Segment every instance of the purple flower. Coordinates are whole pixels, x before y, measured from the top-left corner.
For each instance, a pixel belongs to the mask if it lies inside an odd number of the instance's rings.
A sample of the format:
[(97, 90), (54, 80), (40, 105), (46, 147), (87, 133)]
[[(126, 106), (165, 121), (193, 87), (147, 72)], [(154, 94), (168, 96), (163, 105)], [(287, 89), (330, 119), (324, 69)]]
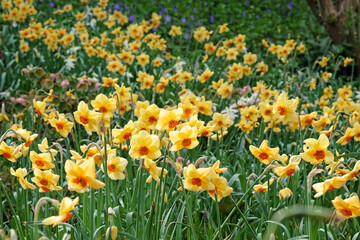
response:
[(201, 23), (199, 19), (196, 24), (199, 26), (201, 26)]
[(165, 23), (170, 22), (171, 21), (171, 17), (169, 15), (165, 15), (164, 17)]
[(196, 18), (192, 15), (191, 14), (190, 19), (194, 21), (195, 19)]
[(158, 29), (156, 28), (151, 29), (155, 32), (158, 32)]
[(271, 13), (271, 11), (268, 7), (268, 9), (266, 9), (266, 12)]
[(288, 3), (288, 6), (289, 10), (292, 10), (294, 3), (293, 1), (292, 1)]
[(260, 18), (260, 16), (257, 15), (256, 18), (258, 21)]
[(243, 11), (242, 16), (245, 17), (246, 17), (246, 13), (247, 12)]
[(166, 12), (166, 10), (162, 5), (161, 10), (161, 12), (164, 13)]
[(182, 17), (181, 20), (183, 23), (186, 23), (186, 18), (184, 17)]
[(56, 6), (55, 3), (51, 2), (49, 4), (51, 8), (54, 8)]
[(178, 12), (178, 10), (176, 6), (174, 6), (174, 12)]
[(114, 4), (114, 6), (113, 6), (115, 10), (120, 10), (120, 5), (118, 4)]
[(196, 13), (196, 9), (194, 7), (193, 9), (193, 13)]
[(191, 36), (189, 33), (186, 33), (186, 39), (189, 40)]
[(212, 14), (210, 17), (210, 22), (214, 22), (215, 20), (215, 18)]
[(131, 16), (130, 14), (128, 18), (129, 22), (133, 22), (135, 19), (135, 17), (132, 13)]

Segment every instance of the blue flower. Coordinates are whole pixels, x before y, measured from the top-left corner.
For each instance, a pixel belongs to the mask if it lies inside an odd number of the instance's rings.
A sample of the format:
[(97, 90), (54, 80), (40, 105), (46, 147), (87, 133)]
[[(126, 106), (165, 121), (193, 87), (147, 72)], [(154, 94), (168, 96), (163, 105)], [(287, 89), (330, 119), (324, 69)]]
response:
[(294, 3), (293, 1), (292, 1), (288, 3), (288, 6), (289, 10), (292, 10)]
[(51, 2), (49, 4), (51, 8), (54, 8), (56, 6), (55, 3)]
[(181, 19), (182, 22), (186, 23), (186, 19), (187, 18), (183, 17)]
[(135, 17), (132, 13), (131, 15), (129, 15), (128, 19), (131, 23), (132, 22), (135, 20)]
[(170, 22), (171, 21), (171, 17), (169, 15), (165, 15), (164, 17), (165, 23)]
[(212, 14), (210, 17), (210, 22), (214, 22), (215, 20), (215, 18)]

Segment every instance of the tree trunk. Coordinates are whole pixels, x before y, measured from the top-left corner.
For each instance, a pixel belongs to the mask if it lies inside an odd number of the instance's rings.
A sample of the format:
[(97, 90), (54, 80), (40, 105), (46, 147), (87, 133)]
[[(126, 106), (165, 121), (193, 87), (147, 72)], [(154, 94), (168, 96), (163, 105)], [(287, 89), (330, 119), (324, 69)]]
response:
[[(356, 58), (358, 75), (360, 72), (360, 0), (306, 0), (313, 13), (316, 17), (320, 23), (324, 25), (331, 39), (334, 44), (342, 44), (346, 42), (351, 44), (351, 50), (354, 54)], [(355, 20), (356, 12), (358, 11), (357, 18)], [(356, 20), (358, 25), (356, 28)]]

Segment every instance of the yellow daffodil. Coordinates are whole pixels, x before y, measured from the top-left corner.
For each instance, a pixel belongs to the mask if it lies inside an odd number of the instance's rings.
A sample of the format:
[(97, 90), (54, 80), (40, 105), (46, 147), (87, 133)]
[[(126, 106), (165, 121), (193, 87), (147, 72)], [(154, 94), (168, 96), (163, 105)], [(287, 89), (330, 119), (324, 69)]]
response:
[(360, 216), (360, 201), (358, 197), (359, 196), (354, 196), (343, 200), (343, 199), (337, 196), (332, 202), (334, 206), (336, 209), (336, 213), (339, 218), (342, 219), (354, 218)]
[(292, 192), (289, 188), (283, 188), (285, 189), (281, 189), (279, 192), (279, 196), (280, 200), (283, 198), (287, 198), (291, 196), (292, 196), (293, 193)]
[[(107, 164), (107, 173), (110, 179), (115, 180), (121, 180), (125, 179), (125, 175), (124, 172), (128, 163), (128, 161), (124, 158), (115, 156), (115, 153), (111, 153), (113, 154), (108, 155)], [(102, 168), (104, 172), (103, 166), (102, 164)]]
[(217, 174), (227, 171), (227, 168), (220, 168), (220, 160), (217, 160), (212, 167), (212, 168), (215, 172)]
[(271, 161), (278, 158), (279, 156), (279, 148), (270, 148), (266, 140), (264, 140), (261, 144), (259, 148), (256, 147), (252, 145), (249, 148), (249, 149), (254, 156), (261, 162), (267, 165), (270, 164)]
[(331, 163), (334, 159), (334, 154), (327, 150), (327, 148), (329, 145), (329, 141), (328, 137), (324, 134), (321, 134), (318, 140), (311, 138), (304, 140), (304, 153), (300, 154), (301, 158), (310, 163), (314, 165), (315, 164), (319, 164), (323, 162), (324, 160), (326, 164), (327, 164)]
[[(161, 167), (157, 167), (155, 162), (149, 159), (145, 159), (144, 162), (145, 169), (150, 173), (150, 175), (147, 179), (146, 182), (149, 183), (154, 179), (156, 182), (160, 182), (160, 177), (164, 177), (169, 172), (165, 169), (161, 170), (163, 169)], [(162, 176), (161, 174), (162, 172)]]
[(10, 171), (11, 175), (16, 176), (18, 181), (24, 189), (28, 189), (34, 190), (36, 188), (33, 184), (29, 183), (27, 179), (25, 177), (28, 173), (26, 169), (24, 168), (18, 168), (15, 172), (13, 168), (10, 168)]
[[(225, 177), (220, 177), (216, 175), (216, 176), (212, 178), (212, 181), (215, 187), (215, 189), (213, 190), (208, 190), (208, 193), (213, 200), (217, 200), (219, 202), (224, 198), (228, 196), (233, 192), (233, 188), (229, 187), (228, 184), (228, 183)], [(215, 195), (216, 193), (216, 197)]]
[(158, 130), (164, 130), (169, 131), (167, 130), (172, 130), (178, 125), (180, 120), (183, 113), (183, 109), (179, 108), (171, 111), (161, 109), (159, 115), (159, 119), (157, 123), (156, 128)]
[(59, 175), (53, 174), (52, 170), (48, 170), (42, 171), (36, 168), (35, 170), (34, 168), (34, 175), (36, 176), (30, 179), (39, 187), (39, 191), (41, 192), (56, 191), (63, 189), (61, 187), (57, 186), (57, 183), (60, 177)]
[(47, 218), (43, 220), (43, 224), (46, 225), (53, 225), (53, 227), (61, 223), (65, 223), (66, 222), (72, 217), (72, 213), (70, 213), (76, 206), (77, 205), (79, 201), (79, 197), (77, 197), (73, 200), (67, 197), (66, 197), (64, 198), (63, 198), (60, 204), (59, 212), (59, 216), (52, 216)]
[(280, 177), (280, 178), (284, 178), (287, 176), (291, 176), (296, 172), (300, 170), (301, 169), (297, 166), (300, 164), (301, 159), (302, 158), (298, 155), (291, 157), (287, 166), (280, 166), (273, 169), (274, 173)]
[(123, 129), (112, 129), (113, 141), (118, 144), (121, 143), (121, 144), (125, 142), (126, 140), (130, 140), (135, 133), (136, 131), (135, 125), (133, 121), (131, 119), (124, 127)]
[(143, 130), (131, 138), (130, 145), (130, 149), (129, 154), (133, 159), (140, 158), (156, 159), (160, 157), (161, 156), (160, 147), (160, 140), (158, 136), (156, 135), (151, 135), (145, 130)]
[(91, 110), (89, 110), (88, 106), (85, 102), (81, 101), (78, 106), (78, 110), (74, 113), (75, 120), (85, 128), (86, 132), (90, 135), (92, 135), (92, 132), (98, 132), (99, 128), (98, 124), (99, 124), (102, 117), (102, 114)]
[(38, 168), (39, 169), (48, 169), (55, 168), (55, 166), (53, 162), (53, 158), (50, 153), (41, 153), (39, 154), (34, 151), (31, 151), (30, 154), (30, 159), (32, 163), (32, 168), (34, 169)]
[(19, 147), (14, 148), (13, 146), (8, 146), (3, 140), (0, 145), (0, 155), (7, 159), (8, 160), (12, 162), (16, 162), (16, 159), (22, 156), (22, 154), (20, 151), (22, 147), (22, 145), (17, 146)]
[(345, 67), (350, 64), (350, 63), (354, 61), (354, 59), (346, 57), (346, 59), (344, 61), (344, 67)]
[(288, 100), (287, 93), (283, 92), (284, 93), (281, 93), (273, 107), (273, 111), (275, 118), (280, 120), (285, 124), (289, 122), (297, 120), (296, 110), (297, 108), (298, 102), (296, 99), (290, 100)]
[(272, 184), (274, 181), (274, 179), (270, 179), (270, 181), (263, 184), (258, 184), (253, 187), (253, 189), (254, 191), (259, 193), (263, 192), (267, 192), (269, 189), (269, 185), (273, 185)]
[(93, 158), (91, 158), (86, 161), (80, 165), (78, 165), (71, 160), (67, 160), (65, 163), (65, 168), (66, 176), (68, 187), (70, 191), (75, 191), (79, 193), (82, 193), (88, 190), (88, 187), (91, 187), (95, 189), (99, 189), (104, 187), (105, 185), (104, 183), (96, 179), (95, 172), (95, 162)]
[(59, 118), (53, 118), (49, 119), (49, 122), (51, 126), (56, 128), (57, 132), (63, 137), (67, 137), (74, 125), (74, 123), (70, 121), (69, 121), (63, 116), (59, 116)]
[(192, 191), (198, 191), (207, 190), (207, 191), (211, 190), (215, 190), (215, 186), (212, 182), (211, 180), (216, 177), (216, 173), (214, 172), (212, 168), (200, 168), (196, 169), (196, 167), (192, 164), (191, 164), (187, 167), (185, 167), (183, 173), (185, 180), (183, 180), (183, 184), (185, 189)]
[(327, 192), (328, 191), (330, 192), (335, 189), (339, 189), (343, 186), (344, 186), (347, 181), (348, 180), (344, 177), (335, 177), (331, 179), (329, 179), (324, 182), (317, 183), (312, 186), (315, 191), (317, 192), (315, 196), (313, 197), (317, 198), (321, 196)]

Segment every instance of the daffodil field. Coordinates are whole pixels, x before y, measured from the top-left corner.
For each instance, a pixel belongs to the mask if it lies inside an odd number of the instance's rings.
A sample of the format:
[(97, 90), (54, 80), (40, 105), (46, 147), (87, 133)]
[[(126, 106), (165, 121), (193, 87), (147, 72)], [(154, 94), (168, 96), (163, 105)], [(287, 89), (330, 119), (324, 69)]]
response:
[[(318, 37), (311, 40), (309, 34), (321, 35), (314, 22), (308, 26), (302, 19), (296, 25), (291, 19), (301, 19), (297, 9), (303, 1), (247, 1), (243, 3), (214, 1), (181, 2), (84, 0), (70, 1), (2, 0), (0, 14), (0, 239), (288, 239), (360, 239), (360, 185), (358, 180), (360, 167), (360, 82), (356, 67), (356, 58)], [(251, 22), (241, 22), (240, 18), (252, 17)], [(310, 31), (303, 37), (300, 31)]]

